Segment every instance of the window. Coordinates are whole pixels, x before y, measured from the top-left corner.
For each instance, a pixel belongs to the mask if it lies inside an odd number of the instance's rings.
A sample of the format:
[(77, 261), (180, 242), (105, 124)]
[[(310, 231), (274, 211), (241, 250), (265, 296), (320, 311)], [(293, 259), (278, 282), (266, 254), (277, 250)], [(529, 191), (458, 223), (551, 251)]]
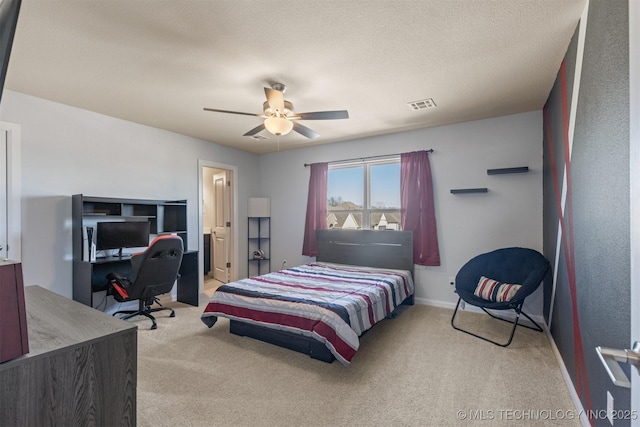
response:
[(335, 164), (329, 166), (327, 188), (327, 227), (332, 228), (355, 229), (380, 229), (401, 230), (400, 219), (400, 162), (398, 157), (347, 164)]

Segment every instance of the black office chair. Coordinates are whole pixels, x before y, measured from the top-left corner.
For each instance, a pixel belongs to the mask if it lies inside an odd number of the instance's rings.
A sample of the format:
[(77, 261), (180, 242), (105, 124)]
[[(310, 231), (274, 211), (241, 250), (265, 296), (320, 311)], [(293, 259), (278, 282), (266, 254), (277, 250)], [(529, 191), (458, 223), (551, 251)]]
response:
[[(469, 261), (459, 270), (455, 280), (455, 289), (459, 299), (451, 319), (451, 324), (453, 328), (502, 347), (508, 346), (512, 341), (516, 329), (518, 325), (541, 332), (544, 330), (528, 315), (522, 309), (525, 299), (536, 290), (549, 270), (550, 265), (547, 259), (540, 253), (532, 249), (515, 247), (496, 250), (476, 256)], [(506, 343), (500, 343), (456, 326), (454, 322), (461, 301), (479, 308), (492, 317), (513, 324), (510, 336)], [(489, 310), (514, 310), (516, 316), (514, 321), (504, 319), (493, 314)], [(531, 322), (534, 326), (519, 323), (521, 313)], [(515, 285), (520, 287), (508, 286)]]
[[(139, 300), (139, 310), (124, 310), (118, 311), (112, 315), (125, 314), (121, 319), (125, 320), (140, 315), (145, 316), (153, 322), (151, 329), (157, 329), (156, 319), (150, 313), (168, 309), (171, 313), (169, 317), (175, 317), (175, 312), (170, 308), (162, 306), (159, 302), (158, 296), (170, 292), (178, 276), (183, 254), (183, 241), (179, 236), (171, 235), (163, 235), (155, 238), (146, 250), (132, 256), (131, 260), (132, 272), (129, 278), (117, 273), (110, 273), (106, 276), (109, 281), (109, 292), (116, 301), (123, 302)], [(152, 308), (153, 303), (157, 303), (160, 307)]]

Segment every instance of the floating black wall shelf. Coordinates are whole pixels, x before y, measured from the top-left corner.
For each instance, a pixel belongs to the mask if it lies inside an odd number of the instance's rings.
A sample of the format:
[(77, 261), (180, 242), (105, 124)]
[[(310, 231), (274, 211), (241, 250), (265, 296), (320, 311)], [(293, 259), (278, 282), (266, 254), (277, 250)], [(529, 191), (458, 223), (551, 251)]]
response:
[(453, 194), (474, 193), (484, 193), (488, 192), (488, 188), (468, 188), (464, 189), (452, 189), (449, 191)]
[(502, 168), (494, 169), (487, 169), (487, 174), (489, 175), (504, 174), (521, 173), (525, 173), (529, 171), (529, 170), (528, 166), (525, 166), (521, 167)]

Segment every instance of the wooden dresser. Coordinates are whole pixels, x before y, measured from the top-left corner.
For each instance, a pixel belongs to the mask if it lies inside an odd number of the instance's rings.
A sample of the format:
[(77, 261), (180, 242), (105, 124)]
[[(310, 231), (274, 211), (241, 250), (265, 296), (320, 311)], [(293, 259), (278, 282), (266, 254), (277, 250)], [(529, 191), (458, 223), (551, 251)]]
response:
[(128, 323), (37, 286), (25, 287), (25, 299), (30, 353), (0, 364), (0, 426), (45, 426), (49, 425), (90, 426), (121, 426), (136, 425), (137, 349), (137, 326)]

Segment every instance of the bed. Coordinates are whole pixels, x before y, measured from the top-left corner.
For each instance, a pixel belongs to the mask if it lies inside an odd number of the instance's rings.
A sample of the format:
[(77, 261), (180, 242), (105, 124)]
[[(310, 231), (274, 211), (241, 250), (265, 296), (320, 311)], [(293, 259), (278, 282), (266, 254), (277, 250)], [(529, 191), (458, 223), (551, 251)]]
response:
[(306, 354), (313, 358), (327, 362), (337, 361), (348, 365), (359, 347), (359, 337), (383, 319), (395, 316), (400, 305), (412, 305), (414, 292), (412, 232), (364, 230), (318, 230), (316, 235), (319, 253), (315, 262), (226, 284), (216, 290), (201, 316), (201, 320), (211, 328), (220, 316), (230, 319), (230, 333), (250, 337)]

